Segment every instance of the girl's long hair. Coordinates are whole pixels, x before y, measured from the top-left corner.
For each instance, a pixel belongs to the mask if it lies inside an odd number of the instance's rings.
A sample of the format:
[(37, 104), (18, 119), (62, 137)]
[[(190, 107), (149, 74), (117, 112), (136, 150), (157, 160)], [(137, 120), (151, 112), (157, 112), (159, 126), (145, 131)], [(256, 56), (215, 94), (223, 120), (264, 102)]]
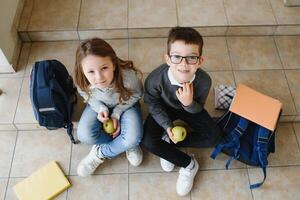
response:
[(89, 88), (90, 83), (84, 75), (81, 63), (84, 58), (88, 55), (93, 55), (103, 57), (109, 56), (115, 68), (114, 72), (113, 83), (115, 91), (120, 93), (119, 102), (125, 101), (129, 99), (132, 94), (132, 91), (125, 87), (123, 83), (122, 70), (125, 69), (133, 69), (142, 79), (142, 74), (139, 70), (134, 67), (133, 62), (129, 60), (125, 61), (117, 57), (116, 53), (110, 45), (105, 41), (99, 38), (93, 38), (82, 41), (78, 47), (76, 52), (75, 73), (75, 81), (76, 85), (90, 97), (90, 93)]

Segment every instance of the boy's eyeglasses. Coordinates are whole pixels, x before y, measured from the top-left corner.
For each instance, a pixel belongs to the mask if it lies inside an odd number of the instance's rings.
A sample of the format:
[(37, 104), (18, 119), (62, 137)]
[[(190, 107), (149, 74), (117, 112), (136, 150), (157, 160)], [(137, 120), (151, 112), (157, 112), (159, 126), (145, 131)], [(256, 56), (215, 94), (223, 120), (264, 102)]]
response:
[(180, 64), (182, 62), (183, 58), (184, 58), (187, 64), (196, 64), (198, 62), (199, 56), (187, 56), (173, 55), (169, 55), (170, 59), (173, 64)]

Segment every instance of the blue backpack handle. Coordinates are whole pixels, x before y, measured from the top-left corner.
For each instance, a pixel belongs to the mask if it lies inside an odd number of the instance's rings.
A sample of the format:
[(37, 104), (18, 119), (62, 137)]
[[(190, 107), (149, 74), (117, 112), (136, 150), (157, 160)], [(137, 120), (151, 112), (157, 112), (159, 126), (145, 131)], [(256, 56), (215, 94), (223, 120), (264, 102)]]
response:
[(260, 127), (258, 131), (257, 145), (254, 147), (258, 154), (258, 156), (261, 169), (262, 167), (264, 177), (262, 181), (258, 183), (250, 185), (250, 189), (254, 189), (260, 187), (264, 182), (266, 178), (266, 168), (268, 164), (267, 155), (268, 157), (268, 146), (267, 146), (270, 136), (270, 131), (267, 129), (263, 127)]
[(239, 139), (244, 133), (248, 126), (249, 122), (248, 120), (242, 117), (241, 116), (237, 125), (227, 136), (223, 138), (221, 142), (215, 149), (212, 153), (211, 156), (211, 158), (215, 159), (217, 155), (221, 152), (223, 148), (229, 148), (234, 149), (234, 155), (230, 158), (228, 160), (226, 164), (226, 168), (227, 170), (230, 164), (230, 163), (233, 159), (237, 159), (239, 156), (240, 143)]

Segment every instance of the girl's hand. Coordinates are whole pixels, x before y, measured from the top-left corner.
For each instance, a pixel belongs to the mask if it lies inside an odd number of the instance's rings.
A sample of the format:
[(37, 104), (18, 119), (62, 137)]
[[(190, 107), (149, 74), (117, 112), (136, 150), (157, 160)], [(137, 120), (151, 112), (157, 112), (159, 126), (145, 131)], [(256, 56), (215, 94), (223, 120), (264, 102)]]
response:
[(99, 121), (103, 123), (109, 119), (108, 114), (109, 114), (108, 111), (101, 111), (103, 112), (99, 112), (97, 117)]
[(120, 132), (120, 124), (118, 120), (114, 118), (111, 118), (113, 122), (113, 125), (116, 131), (113, 133), (112, 134), (113, 139), (114, 138), (118, 136)]
[(193, 83), (183, 83), (183, 87), (177, 89), (179, 90), (176, 91), (176, 95), (178, 99), (181, 103), (182, 105), (187, 106), (191, 105), (193, 101)]
[(173, 138), (173, 134), (171, 130), (172, 130), (172, 127), (168, 127), (170, 128), (167, 128), (167, 133), (169, 137), (174, 144), (175, 144), (179, 141), (174, 140)]

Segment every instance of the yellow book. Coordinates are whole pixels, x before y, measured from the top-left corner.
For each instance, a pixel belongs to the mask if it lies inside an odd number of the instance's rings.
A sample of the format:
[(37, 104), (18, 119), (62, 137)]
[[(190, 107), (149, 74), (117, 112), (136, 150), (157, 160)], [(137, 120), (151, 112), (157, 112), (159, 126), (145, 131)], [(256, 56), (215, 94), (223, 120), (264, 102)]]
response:
[(68, 180), (65, 176), (63, 172), (55, 161), (52, 161), (41, 168), (28, 177), (17, 184), (13, 188), (17, 196), (21, 200), (45, 200), (52, 199), (56, 196), (61, 193), (69, 187), (72, 186)]

